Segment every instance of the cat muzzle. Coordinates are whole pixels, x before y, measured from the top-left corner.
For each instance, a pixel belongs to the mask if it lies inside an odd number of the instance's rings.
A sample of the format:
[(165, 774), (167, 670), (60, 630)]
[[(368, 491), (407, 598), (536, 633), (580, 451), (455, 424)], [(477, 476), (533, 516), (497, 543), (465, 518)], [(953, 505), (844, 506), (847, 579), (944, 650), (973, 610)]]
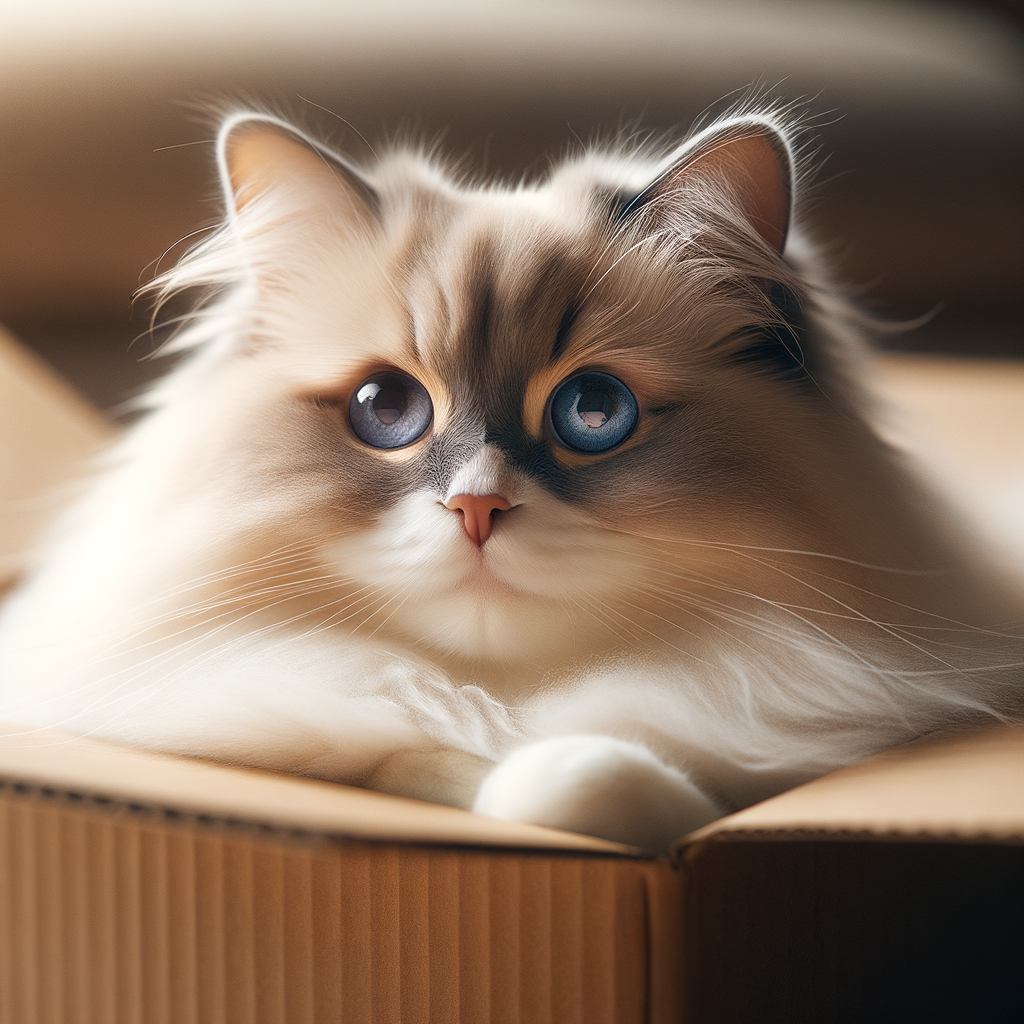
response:
[(462, 516), (464, 528), (470, 540), (481, 548), (492, 532), (495, 513), (507, 511), (512, 507), (511, 503), (502, 496), (497, 494), (477, 495), (464, 493), (453, 496), (444, 503), (446, 508)]

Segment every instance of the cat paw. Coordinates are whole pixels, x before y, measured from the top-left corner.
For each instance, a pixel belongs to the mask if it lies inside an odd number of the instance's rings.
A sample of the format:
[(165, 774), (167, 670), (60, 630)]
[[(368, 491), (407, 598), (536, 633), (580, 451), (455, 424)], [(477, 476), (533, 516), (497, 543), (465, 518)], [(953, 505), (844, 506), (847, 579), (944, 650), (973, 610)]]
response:
[(601, 837), (658, 852), (666, 852), (677, 838), (715, 819), (723, 813), (678, 770), (664, 764), (644, 746), (609, 737), (584, 735), (551, 738), (520, 748), (488, 774), (480, 786), (472, 810), (497, 818), (528, 822)]

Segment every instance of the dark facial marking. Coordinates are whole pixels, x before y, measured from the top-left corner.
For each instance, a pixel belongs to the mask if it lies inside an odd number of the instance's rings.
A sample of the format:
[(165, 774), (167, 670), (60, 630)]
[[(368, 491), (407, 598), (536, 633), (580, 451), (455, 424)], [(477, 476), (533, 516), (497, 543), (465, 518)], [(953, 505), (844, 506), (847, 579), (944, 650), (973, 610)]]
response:
[(550, 362), (554, 363), (561, 356), (568, 342), (568, 336), (579, 315), (579, 309), (575, 305), (569, 307), (563, 315), (557, 329), (550, 358)]
[(757, 367), (784, 382), (815, 388), (813, 376), (816, 368), (814, 347), (809, 344), (804, 315), (798, 297), (782, 284), (773, 283), (768, 294), (779, 322), (752, 326), (742, 333), (747, 336), (742, 346), (731, 355), (731, 362)]
[(476, 293), (473, 297), (469, 322), (469, 334), (473, 348), (480, 358), (485, 358), (492, 340), (491, 336), (494, 310), (494, 298), (492, 285), (488, 274), (484, 272), (479, 275)]
[(610, 204), (610, 219), (613, 226), (617, 226), (628, 219), (642, 198), (642, 194), (634, 194), (618, 193), (612, 197)]
[(434, 490), (442, 495), (446, 493), (454, 475), (479, 450), (483, 443), (482, 430), (472, 416), (463, 415), (458, 417), (443, 430), (432, 435), (427, 444), (423, 458), (426, 479)]

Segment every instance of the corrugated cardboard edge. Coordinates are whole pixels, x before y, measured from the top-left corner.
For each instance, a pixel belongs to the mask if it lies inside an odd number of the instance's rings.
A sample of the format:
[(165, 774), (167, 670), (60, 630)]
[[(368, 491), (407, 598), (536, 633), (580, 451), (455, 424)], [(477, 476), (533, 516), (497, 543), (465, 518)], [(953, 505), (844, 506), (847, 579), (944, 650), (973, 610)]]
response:
[(397, 843), (569, 851), (630, 857), (642, 855), (639, 850), (601, 839), (473, 814), (467, 811), (316, 780), (221, 765), (90, 739), (0, 722), (0, 780), (46, 792), (112, 801), (134, 807), (330, 837)]
[(101, 1020), (186, 1022), (229, 1020), (305, 1024), (322, 1022), (503, 1021), (512, 1024), (579, 1022), (613, 1024), (678, 1024), (679, 877), (664, 862), (560, 850), (451, 847), (352, 840), (334, 841), (149, 815), (35, 795), (0, 792), (0, 1021), (19, 1022)]
[(1024, 844), (1024, 725), (936, 734), (886, 752), (823, 777), (713, 823), (681, 840), (677, 847), (678, 855), (707, 842), (827, 840), (924, 842), (990, 842)]

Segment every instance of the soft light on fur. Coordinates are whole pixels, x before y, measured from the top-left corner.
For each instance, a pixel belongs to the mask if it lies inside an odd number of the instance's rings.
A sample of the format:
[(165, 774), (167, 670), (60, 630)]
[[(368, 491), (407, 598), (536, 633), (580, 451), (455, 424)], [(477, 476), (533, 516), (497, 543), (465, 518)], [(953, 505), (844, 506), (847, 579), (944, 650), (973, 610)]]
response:
[[(671, 151), (595, 151), (567, 160), (538, 185), (458, 184), (435, 162), (401, 148), (361, 171), (288, 124), (247, 110), (224, 120), (217, 152), (227, 211), (223, 226), (153, 287), (160, 298), (198, 287), (210, 298), (171, 347), (186, 356), (148, 397), (149, 412), (112, 451), (88, 493), (67, 514), (0, 619), (0, 715), (6, 719), (388, 790), (657, 847), (724, 812), (939, 727), (1021, 714), (1021, 634), (996, 624), (1020, 620), (1020, 609), (874, 430), (856, 316), (830, 286), (799, 226), (799, 128), (785, 111), (740, 109)], [(548, 396), (573, 373), (596, 370), (619, 378), (637, 398), (637, 428), (619, 447), (596, 455), (567, 450), (550, 434)], [(389, 367), (416, 377), (433, 401), (433, 428), (409, 447), (381, 451), (359, 440), (348, 420), (349, 395), (372, 373)], [(500, 495), (508, 504), (479, 548), (446, 502), (460, 495)]]

